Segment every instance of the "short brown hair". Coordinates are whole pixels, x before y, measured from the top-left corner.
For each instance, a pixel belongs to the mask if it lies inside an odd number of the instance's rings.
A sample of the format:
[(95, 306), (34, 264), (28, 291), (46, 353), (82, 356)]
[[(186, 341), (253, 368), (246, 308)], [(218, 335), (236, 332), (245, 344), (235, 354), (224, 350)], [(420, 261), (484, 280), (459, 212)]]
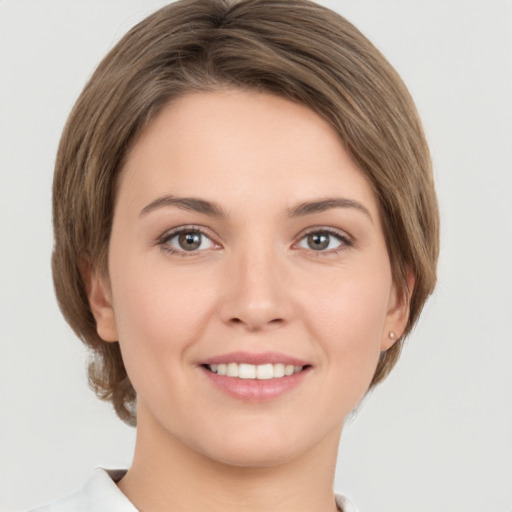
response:
[(53, 275), (59, 305), (67, 321), (78, 335), (95, 353), (89, 368), (89, 380), (99, 397), (112, 402), (118, 415), (129, 424), (135, 424), (135, 392), (125, 370), (118, 343), (105, 343), (98, 335), (80, 270), (80, 261), (86, 256), (93, 268), (107, 273), (107, 257), (118, 178), (128, 151), (156, 114), (170, 101), (191, 91), (206, 91), (229, 87), (269, 92), (308, 106), (331, 124), (372, 185), (379, 204), (394, 280), (407, 293), (407, 272), (414, 273), (415, 283), (410, 300), (410, 316), (402, 339), (381, 356), (371, 386), (383, 380), (397, 361), (404, 338), (411, 330), (435, 284), (438, 252), (439, 222), (429, 152), (415, 106), (402, 80), (377, 49), (347, 19), (308, 0), (181, 0), (160, 9), (130, 30), (102, 61), (85, 87), (68, 119), (58, 150), (53, 187), (53, 207), (55, 244), (52, 261)]

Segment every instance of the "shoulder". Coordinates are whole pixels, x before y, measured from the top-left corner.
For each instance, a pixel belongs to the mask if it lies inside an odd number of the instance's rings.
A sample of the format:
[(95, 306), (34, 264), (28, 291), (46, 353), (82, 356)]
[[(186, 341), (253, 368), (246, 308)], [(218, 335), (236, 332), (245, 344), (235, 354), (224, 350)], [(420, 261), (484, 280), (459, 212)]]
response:
[(347, 498), (341, 495), (337, 494), (335, 495), (336, 503), (337, 507), (340, 512), (358, 512), (358, 511), (353, 503)]
[(31, 512), (102, 512), (110, 509), (119, 512), (137, 512), (137, 510), (118, 488), (116, 482), (121, 479), (127, 470), (106, 470), (102, 468), (97, 468), (83, 486), (71, 494), (47, 505), (33, 509)]
[[(118, 488), (116, 484), (125, 474), (127, 470), (106, 470), (102, 468), (97, 468), (89, 479), (85, 482), (83, 486), (71, 494), (49, 504), (32, 510), (29, 512), (102, 512), (106, 510), (114, 510), (117, 512), (138, 512), (135, 507)], [(340, 512), (357, 512), (356, 508), (346, 497), (336, 494), (336, 504)]]

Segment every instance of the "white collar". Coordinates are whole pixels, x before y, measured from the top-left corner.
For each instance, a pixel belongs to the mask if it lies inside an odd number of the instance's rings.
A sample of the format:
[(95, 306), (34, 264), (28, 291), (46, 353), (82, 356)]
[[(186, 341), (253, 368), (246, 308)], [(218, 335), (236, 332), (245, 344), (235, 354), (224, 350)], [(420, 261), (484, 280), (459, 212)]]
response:
[[(34, 510), (31, 512), (68, 512), (72, 510), (74, 512), (102, 512), (106, 511), (125, 512), (139, 512), (136, 508), (120, 490), (115, 484), (126, 474), (127, 470), (96, 468), (92, 475), (81, 488), (72, 494), (49, 505)], [(346, 498), (340, 495), (336, 495), (336, 503), (341, 512), (358, 512), (353, 504)]]
[(127, 470), (106, 470), (102, 468), (96, 468), (91, 476), (80, 489), (65, 497), (48, 505), (36, 509), (31, 512), (104, 512), (108, 511), (123, 512), (139, 512), (135, 507), (119, 489), (116, 484), (125, 474)]

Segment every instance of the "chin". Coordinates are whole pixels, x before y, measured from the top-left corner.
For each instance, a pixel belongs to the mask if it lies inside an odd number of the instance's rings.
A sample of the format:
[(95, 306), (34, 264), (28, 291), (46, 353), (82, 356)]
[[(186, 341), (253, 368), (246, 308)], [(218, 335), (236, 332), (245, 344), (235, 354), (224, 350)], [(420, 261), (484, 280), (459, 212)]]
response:
[(242, 431), (225, 431), (216, 436), (209, 436), (208, 444), (204, 443), (202, 447), (197, 447), (204, 456), (219, 463), (240, 468), (258, 468), (273, 467), (284, 465), (293, 460), (301, 459), (301, 455), (309, 452), (321, 443), (321, 439), (317, 439), (307, 431), (293, 431), (289, 425), (285, 428), (273, 428), (259, 424), (259, 428), (246, 429)]
[(262, 447), (255, 443), (251, 446), (242, 447), (240, 446), (230, 446), (225, 450), (213, 451), (210, 446), (208, 453), (203, 454), (215, 462), (228, 466), (242, 468), (264, 468), (281, 466), (297, 458), (301, 450), (290, 450), (286, 447), (281, 446), (276, 448)]

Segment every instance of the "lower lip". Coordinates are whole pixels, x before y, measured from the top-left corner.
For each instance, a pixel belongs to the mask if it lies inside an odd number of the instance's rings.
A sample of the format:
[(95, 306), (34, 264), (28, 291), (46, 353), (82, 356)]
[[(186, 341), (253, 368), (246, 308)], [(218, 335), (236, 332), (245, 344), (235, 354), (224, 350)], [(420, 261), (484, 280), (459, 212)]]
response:
[(289, 376), (265, 380), (253, 379), (243, 379), (221, 375), (212, 372), (203, 367), (199, 367), (213, 384), (228, 395), (234, 398), (247, 401), (264, 401), (276, 398), (297, 387), (304, 379), (311, 369), (307, 368), (299, 372)]

